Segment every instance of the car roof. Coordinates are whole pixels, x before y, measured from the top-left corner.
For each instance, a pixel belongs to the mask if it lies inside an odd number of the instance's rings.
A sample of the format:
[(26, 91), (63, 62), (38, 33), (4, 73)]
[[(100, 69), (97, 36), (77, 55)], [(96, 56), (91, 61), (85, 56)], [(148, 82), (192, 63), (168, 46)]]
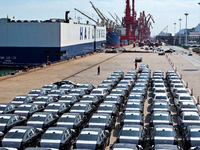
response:
[(34, 128), (31, 126), (16, 126), (11, 129), (20, 129), (18, 130), (22, 129), (26, 130)]
[(85, 132), (90, 132), (94, 131), (99, 133), (100, 132), (104, 129), (98, 128), (85, 128), (80, 132), (87, 131)]
[(46, 116), (52, 113), (46, 112), (37, 112), (32, 115), (32, 116), (36, 115), (34, 116), (39, 115), (46, 115)]
[(109, 114), (98, 113), (94, 113), (91, 118), (96, 117), (104, 118), (107, 117), (112, 116)]
[(170, 127), (170, 131), (172, 129), (173, 131), (173, 126), (169, 125), (156, 125), (155, 124), (154, 129), (158, 130), (156, 129), (161, 130), (159, 129), (163, 130), (164, 128), (164, 130), (168, 128), (169, 129)]
[(55, 130), (64, 131), (68, 128), (64, 127), (49, 127), (46, 132), (50, 130)]

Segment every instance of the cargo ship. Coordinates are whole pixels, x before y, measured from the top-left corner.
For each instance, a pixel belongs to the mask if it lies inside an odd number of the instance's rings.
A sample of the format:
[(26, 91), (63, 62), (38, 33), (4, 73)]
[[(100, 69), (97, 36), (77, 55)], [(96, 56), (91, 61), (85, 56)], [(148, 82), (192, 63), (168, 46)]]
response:
[(105, 48), (106, 38), (106, 27), (102, 26), (75, 23), (72, 19), (68, 17), (69, 11), (67, 11), (65, 15), (65, 21), (60, 20), (52, 21), (53, 20), (39, 21), (15, 21), (8, 18), (1, 18), (0, 21), (0, 66), (6, 67), (8, 66), (15, 67), (40, 65), (44, 63), (60, 61), (70, 59), (74, 57), (79, 56), (97, 51), (100, 51)]

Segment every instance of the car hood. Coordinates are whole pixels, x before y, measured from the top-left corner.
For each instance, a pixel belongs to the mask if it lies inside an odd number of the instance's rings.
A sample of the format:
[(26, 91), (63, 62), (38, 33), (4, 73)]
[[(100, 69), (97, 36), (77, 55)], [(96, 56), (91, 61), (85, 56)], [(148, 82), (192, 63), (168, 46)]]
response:
[(41, 139), (40, 144), (41, 147), (45, 147), (58, 148), (59, 149), (61, 141), (62, 140), (53, 140), (45, 139)]
[(18, 139), (8, 138), (4, 138), (2, 141), (2, 145), (3, 147), (7, 147), (20, 148), (21, 146), (22, 139)]
[(139, 137), (123, 136), (120, 136), (119, 138), (119, 142), (122, 143), (127, 143), (138, 144), (139, 142)]
[(174, 144), (174, 142), (175, 138), (173, 137), (160, 137), (156, 136), (155, 138), (154, 136), (154, 143), (157, 144)]
[(76, 148), (87, 149), (95, 149), (96, 147), (97, 141), (93, 141), (81, 140), (77, 140), (76, 143)]

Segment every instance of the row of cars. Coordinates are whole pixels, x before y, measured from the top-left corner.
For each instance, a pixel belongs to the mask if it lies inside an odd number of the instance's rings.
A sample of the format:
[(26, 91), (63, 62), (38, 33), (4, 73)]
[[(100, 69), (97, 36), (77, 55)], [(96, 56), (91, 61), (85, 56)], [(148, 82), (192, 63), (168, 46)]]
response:
[(184, 145), (184, 149), (192, 149), (199, 148), (200, 144), (200, 143), (198, 139), (200, 138), (200, 120), (199, 111), (194, 100), (190, 95), (190, 94), (184, 85), (179, 77), (176, 72), (172, 71), (170, 71), (166, 73), (166, 79), (169, 86), (169, 88), (174, 100), (174, 104), (176, 108), (178, 116), (178, 123), (180, 131), (181, 132)]
[[(3, 147), (13, 147), (21, 149), (28, 147), (37, 145), (43, 147), (52, 147), (62, 149), (69, 149), (74, 142), (74, 148), (87, 147), (90, 142), (89, 147), (93, 149), (103, 149), (109, 143), (110, 131), (114, 128), (114, 124), (118, 115), (119, 110), (122, 109), (122, 106), (133, 85), (136, 74), (135, 72), (130, 72), (124, 77), (123, 72), (114, 72), (108, 79), (103, 81), (96, 89), (91, 88), (89, 92), (79, 89), (80, 86), (71, 82), (66, 83), (66, 81), (57, 82), (53, 84), (44, 86), (43, 89), (33, 90), (25, 97), (21, 96), (16, 97), (10, 104), (0, 104), (2, 105), (6, 105), (6, 108), (12, 106), (12, 111), (2, 111), (1, 120), (2, 126), (7, 126), (6, 130), (2, 130), (5, 134), (1, 142)], [(66, 84), (72, 85), (76, 87), (69, 90), (67, 95), (58, 95), (58, 88), (68, 85)], [(54, 95), (48, 95), (54, 91), (56, 91)], [(80, 91), (87, 93), (82, 95)], [(28, 96), (31, 100), (26, 100)], [(15, 126), (17, 125), (27, 125), (25, 126)], [(50, 96), (52, 100), (48, 100)], [(15, 113), (13, 114), (6, 114), (8, 113)], [(50, 87), (52, 89), (46, 89)]]

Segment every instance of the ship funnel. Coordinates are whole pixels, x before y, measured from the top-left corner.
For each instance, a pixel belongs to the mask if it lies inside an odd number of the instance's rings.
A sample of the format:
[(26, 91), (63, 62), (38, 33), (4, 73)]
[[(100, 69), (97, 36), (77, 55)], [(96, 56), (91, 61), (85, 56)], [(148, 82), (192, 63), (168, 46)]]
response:
[(65, 22), (68, 23), (69, 23), (69, 20), (68, 15), (70, 12), (71, 11), (66, 11), (65, 16)]

